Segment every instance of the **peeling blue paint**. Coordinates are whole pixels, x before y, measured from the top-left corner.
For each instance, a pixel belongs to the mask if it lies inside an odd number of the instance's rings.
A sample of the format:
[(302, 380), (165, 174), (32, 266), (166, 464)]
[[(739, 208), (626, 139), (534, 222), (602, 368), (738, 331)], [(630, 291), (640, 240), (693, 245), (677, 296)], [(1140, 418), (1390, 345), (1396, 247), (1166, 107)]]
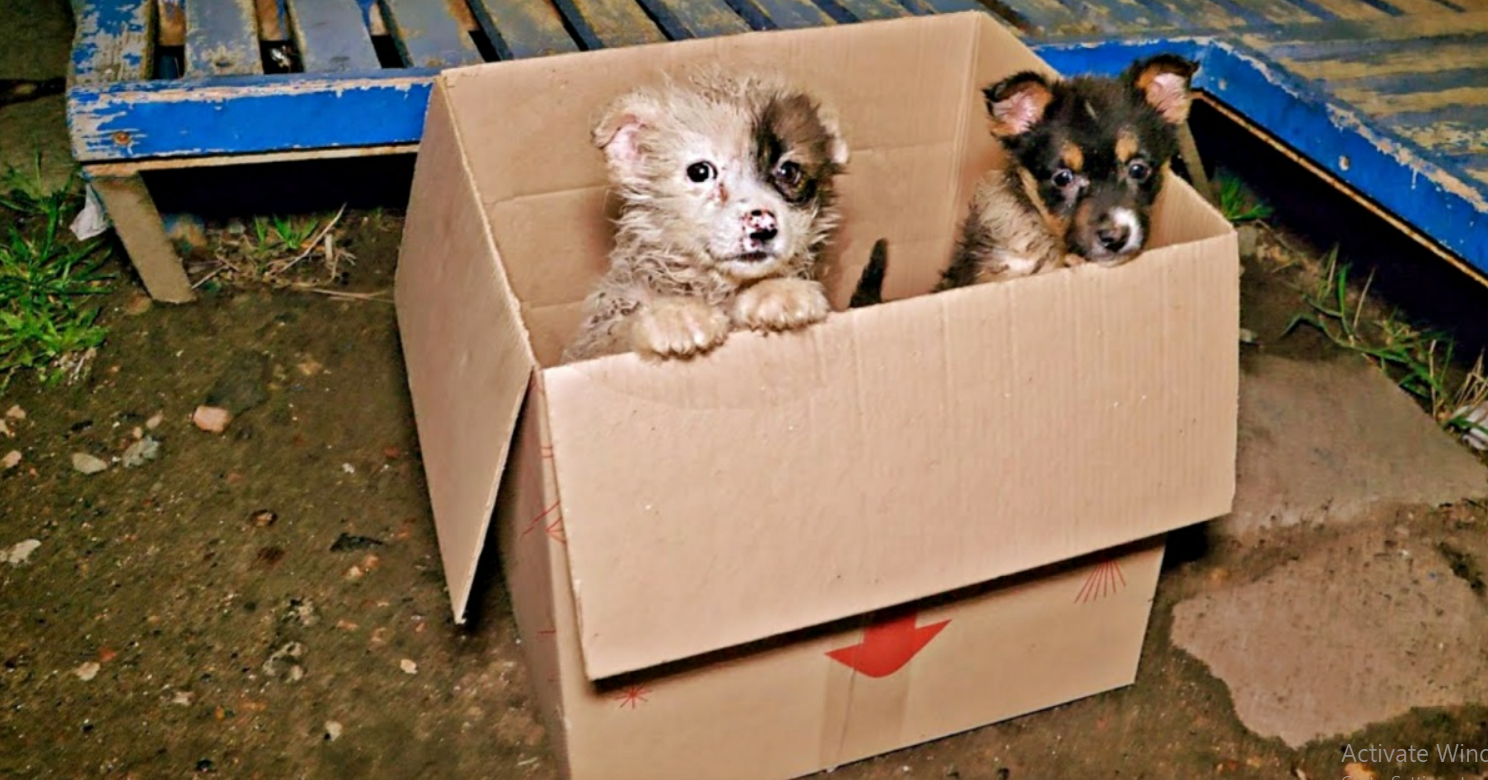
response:
[(73, 89), (69, 99), (69, 117), (75, 154), (81, 162), (118, 162), (151, 158), (264, 153), (300, 149), (334, 148), (416, 143), (421, 136), (426, 104), (436, 70), (399, 69), (331, 78), (298, 75), (235, 77)]
[(77, 25), (71, 65), (74, 78), (79, 84), (143, 80), (149, 77), (150, 64), (147, 57), (152, 30), (149, 6), (137, 0), (81, 0), (77, 6)]

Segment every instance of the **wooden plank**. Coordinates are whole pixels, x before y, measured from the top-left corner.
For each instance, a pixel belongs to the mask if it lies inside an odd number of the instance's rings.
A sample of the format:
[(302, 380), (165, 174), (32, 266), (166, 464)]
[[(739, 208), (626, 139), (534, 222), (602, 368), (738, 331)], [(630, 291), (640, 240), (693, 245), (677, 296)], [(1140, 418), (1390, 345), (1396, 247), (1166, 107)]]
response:
[(1407, 16), (1370, 21), (1340, 20), (1297, 25), (1268, 31), (1242, 34), (1238, 42), (1266, 53), (1269, 57), (1287, 60), (1329, 59), (1344, 56), (1354, 56), (1414, 45), (1430, 47), (1433, 39), (1448, 42), (1454, 37), (1469, 39), (1488, 30), (1488, 13), (1461, 14), (1449, 13)]
[[(1234, 12), (1247, 15), (1259, 24), (1274, 25), (1288, 25), (1312, 23), (1331, 18), (1329, 14), (1302, 0), (1297, 3), (1290, 3), (1285, 0), (1218, 0)], [(1300, 6), (1303, 2), (1312, 7), (1312, 12)]]
[(665, 42), (667, 38), (634, 0), (553, 0), (588, 49), (609, 48)]
[(354, 0), (290, 0), (289, 23), (305, 72), (339, 72), (373, 70), (380, 67), (362, 11)]
[(429, 68), (444, 68), (481, 63), (483, 59), (470, 35), (450, 9), (445, 0), (383, 0), (382, 5), (390, 33), (396, 40), (407, 61), (414, 67)]
[(578, 44), (564, 27), (562, 17), (551, 3), (531, 0), (473, 0), (472, 7), (478, 22), (491, 40), (502, 60), (516, 59), (577, 51)]
[(1392, 76), (1460, 69), (1488, 65), (1488, 34), (1482, 34), (1470, 42), (1459, 41), (1427, 47), (1412, 47), (1408, 49), (1388, 51), (1368, 55), (1330, 59), (1288, 60), (1283, 57), (1276, 60), (1298, 76), (1333, 83), (1339, 83), (1363, 78)]
[(1088, 20), (1076, 15), (1067, 7), (1055, 0), (1003, 0), (999, 3), (1020, 18), (1013, 23), (1021, 22), (1032, 28), (1031, 32), (1044, 36), (1063, 35), (1078, 35), (1096, 32), (1096, 26)]
[(1254, 24), (1263, 24), (1267, 22), (1264, 16), (1233, 3), (1225, 4), (1211, 0), (1149, 0), (1149, 4), (1162, 7), (1170, 18), (1181, 20), (1179, 27), (1185, 29), (1216, 29), (1220, 30)]
[(1407, 112), (1391, 115), (1380, 120), (1382, 126), (1422, 147), (1443, 155), (1469, 155), (1488, 151), (1488, 106), (1479, 105), (1474, 107), (1464, 106), (1428, 112)]
[[(754, 29), (798, 29), (831, 25), (836, 22), (819, 7), (806, 0), (731, 0), (730, 4)], [(974, 2), (974, 0), (946, 0), (946, 2)]]
[(1459, 13), (1464, 10), (1453, 0), (1389, 0), (1389, 3), (1399, 9), (1403, 15), (1446, 14)]
[(1327, 14), (1319, 18), (1330, 18), (1360, 20), (1367, 20), (1401, 16), (1402, 12), (1392, 4), (1383, 0), (1310, 0), (1312, 4)]
[(1102, 0), (1097, 3), (1085, 3), (1080, 10), (1083, 17), (1092, 22), (1101, 32), (1150, 32), (1155, 29), (1172, 28), (1176, 22), (1163, 6), (1149, 6), (1137, 0)]
[(288, 40), (287, 24), (285, 20), (286, 12), (283, 0), (255, 0), (256, 14), (258, 22), (258, 36), (260, 40), (271, 42), (282, 42)]
[(107, 163), (89, 164), (88, 169), (93, 175), (121, 177), (147, 171), (203, 168), (332, 159), (375, 157), (403, 154), (416, 154), (420, 144), (401, 144), (395, 145), (330, 149), (316, 149), (300, 151), (180, 158), (161, 158), (122, 163)]
[(751, 31), (749, 25), (722, 0), (636, 0), (641, 3), (672, 40), (721, 36)]
[(186, 3), (185, 75), (191, 79), (208, 76), (262, 74), (263, 67), (257, 32), (257, 14), (254, 0), (221, 0), (206, 2), (198, 1)]
[(76, 33), (70, 68), (73, 84), (96, 85), (122, 81), (142, 81), (149, 78), (153, 69), (156, 18), (149, 0), (83, 0), (76, 22)]
[(1488, 193), (1477, 182), (1435, 163), (1432, 157), (1362, 112), (1297, 78), (1256, 50), (1228, 42), (1212, 42), (1194, 84), (1230, 114), (1263, 131), (1337, 181), (1375, 201), (1377, 205), (1482, 272), (1488, 272), (1488, 232), (1480, 227), (1488, 217)]
[(157, 5), (158, 23), (158, 42), (160, 46), (171, 47), (182, 47), (185, 43), (185, 13), (182, 0), (158, 0)]
[(850, 23), (856, 21), (870, 21), (900, 18), (909, 14), (904, 7), (893, 0), (816, 0), (817, 4), (830, 16), (840, 23)]
[(195, 298), (181, 262), (165, 231), (161, 217), (139, 175), (117, 177), (109, 176), (88, 176), (116, 232), (151, 297), (165, 302), (180, 303), (189, 302)]
[(435, 69), (399, 69), (374, 73), (325, 77), (313, 75), (241, 76), (183, 83), (163, 81), (72, 90), (67, 110), (74, 156), (84, 162), (128, 161), (152, 158), (239, 154), (416, 143), (421, 136), (424, 112)]
[[(1454, 106), (1488, 105), (1488, 70), (1472, 69), (1464, 76), (1458, 71), (1439, 74), (1411, 75), (1394, 78), (1399, 88), (1388, 86), (1376, 89), (1357, 88), (1347, 84), (1332, 90), (1336, 97), (1368, 115), (1378, 118), (1393, 114), (1407, 112), (1428, 112)], [(1434, 75), (1454, 77), (1451, 82), (1438, 82), (1427, 78)], [(1415, 88), (1410, 82), (1422, 85)]]

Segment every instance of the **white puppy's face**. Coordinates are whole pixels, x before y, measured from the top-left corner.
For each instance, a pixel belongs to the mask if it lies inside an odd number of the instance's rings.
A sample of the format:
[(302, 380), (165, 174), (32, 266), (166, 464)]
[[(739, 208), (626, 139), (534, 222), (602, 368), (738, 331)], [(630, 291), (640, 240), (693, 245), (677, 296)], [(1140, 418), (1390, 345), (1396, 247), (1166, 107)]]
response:
[(633, 92), (617, 101), (595, 129), (595, 143), (604, 149), (624, 201), (623, 226), (648, 243), (681, 251), (742, 282), (781, 274), (789, 263), (820, 246), (835, 221), (833, 179), (846, 162), (847, 152), (832, 115), (803, 93), (758, 80), (711, 78), (688, 85)]

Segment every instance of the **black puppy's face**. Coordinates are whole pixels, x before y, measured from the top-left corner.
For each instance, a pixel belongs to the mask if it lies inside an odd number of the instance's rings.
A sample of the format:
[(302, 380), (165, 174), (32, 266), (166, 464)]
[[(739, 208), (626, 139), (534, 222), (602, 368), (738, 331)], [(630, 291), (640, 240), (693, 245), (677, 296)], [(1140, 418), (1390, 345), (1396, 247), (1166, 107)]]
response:
[(1101, 264), (1116, 265), (1140, 253), (1148, 241), (1151, 209), (1162, 184), (1164, 170), (1177, 150), (1177, 127), (1186, 121), (1191, 102), (1190, 83), (1197, 64), (1175, 55), (1159, 55), (1135, 62), (1118, 78), (1084, 76), (1052, 82), (1034, 71), (1018, 73), (984, 90), (991, 132), (1002, 141), (1050, 231), (1064, 242), (1066, 251)]

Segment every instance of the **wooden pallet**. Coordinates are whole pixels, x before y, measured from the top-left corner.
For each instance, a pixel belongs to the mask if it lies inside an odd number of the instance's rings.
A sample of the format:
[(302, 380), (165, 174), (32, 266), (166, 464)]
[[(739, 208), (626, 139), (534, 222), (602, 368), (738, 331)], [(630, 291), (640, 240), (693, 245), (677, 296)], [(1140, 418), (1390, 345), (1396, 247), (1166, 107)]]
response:
[(73, 0), (78, 19), (67, 107), (73, 150), (152, 296), (165, 301), (191, 301), (192, 290), (139, 173), (150, 169), (409, 152), (417, 148), (431, 79), (441, 68), (614, 46), (969, 10), (991, 12), (1015, 29), (1060, 71), (1114, 73), (1141, 53), (1177, 49), (1202, 62), (1196, 86), (1212, 102), (1477, 277), (1488, 276), (1488, 0), (1101, 0), (762, 0)]

